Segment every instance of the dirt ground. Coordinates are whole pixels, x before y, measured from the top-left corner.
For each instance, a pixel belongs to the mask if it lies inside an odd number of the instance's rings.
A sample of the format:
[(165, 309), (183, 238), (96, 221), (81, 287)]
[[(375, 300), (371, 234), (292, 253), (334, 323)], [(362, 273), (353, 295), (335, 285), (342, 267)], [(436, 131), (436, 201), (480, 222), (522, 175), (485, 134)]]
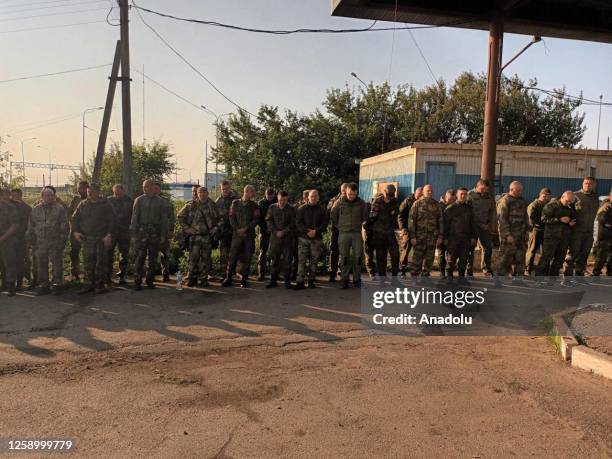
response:
[(358, 290), (341, 291), (333, 284), (321, 283), (321, 288), (296, 292), (264, 289), (262, 283), (253, 282), (249, 290), (218, 288), (177, 291), (170, 286), (140, 293), (121, 288), (105, 295), (80, 296), (71, 292), (61, 297), (0, 296), (0, 391), (3, 395), (0, 438), (70, 438), (76, 441), (75, 455), (82, 457), (380, 457), (450, 456), (455, 457), (612, 457), (612, 381), (572, 368), (560, 360), (545, 337), (408, 337), (373, 334), (361, 325)]

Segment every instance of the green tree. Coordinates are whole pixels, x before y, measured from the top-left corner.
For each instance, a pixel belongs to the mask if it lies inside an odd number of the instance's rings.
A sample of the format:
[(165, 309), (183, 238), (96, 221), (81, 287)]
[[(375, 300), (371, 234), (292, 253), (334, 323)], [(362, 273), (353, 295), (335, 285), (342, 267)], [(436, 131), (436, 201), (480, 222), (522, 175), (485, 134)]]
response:
[[(132, 148), (132, 161), (133, 165), (132, 182), (134, 189), (134, 197), (143, 193), (140, 186), (145, 179), (153, 179), (162, 182), (176, 170), (176, 166), (168, 144), (156, 141), (152, 142), (134, 144)], [(105, 154), (103, 160), (100, 180), (103, 193), (110, 194), (113, 185), (123, 181), (123, 155), (120, 143), (114, 143)], [(82, 179), (91, 180), (95, 159), (91, 157), (85, 171), (81, 172), (80, 176), (75, 177), (75, 181)]]

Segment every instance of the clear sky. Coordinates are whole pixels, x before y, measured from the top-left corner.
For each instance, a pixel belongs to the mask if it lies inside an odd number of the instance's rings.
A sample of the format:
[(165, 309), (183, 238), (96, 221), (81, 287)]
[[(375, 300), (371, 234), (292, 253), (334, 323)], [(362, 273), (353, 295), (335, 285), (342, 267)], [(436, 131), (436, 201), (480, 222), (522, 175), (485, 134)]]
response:
[[(308, 113), (319, 106), (329, 88), (359, 84), (349, 75), (352, 70), (364, 80), (380, 83), (388, 79), (392, 85), (410, 83), (420, 88), (433, 80), (407, 31), (396, 31), (393, 57), (391, 62), (392, 32), (333, 35), (299, 35), (281, 36), (254, 34), (174, 21), (143, 13), (145, 19), (232, 99), (254, 113), (262, 102)], [(111, 63), (119, 28), (107, 24), (104, 20), (114, 0), (0, 0), (1, 80)], [(37, 137), (25, 144), (26, 161), (77, 164), (81, 161), (81, 113), (87, 108), (104, 105), (110, 67), (82, 72), (0, 84), (0, 133), (24, 138)], [(370, 21), (331, 17), (331, 0), (136, 0), (139, 5), (177, 15), (259, 28), (352, 28), (368, 26)], [(585, 97), (612, 101), (612, 45), (545, 38), (544, 43), (536, 44), (507, 69), (524, 79), (537, 78), (539, 87), (550, 89), (565, 86), (570, 94), (584, 93)], [(202, 178), (204, 141), (215, 144), (214, 119), (149, 82), (145, 83), (145, 138), (171, 142), (180, 169), (179, 180)], [(219, 115), (234, 109), (203, 80), (175, 56), (141, 22), (132, 9), (130, 27), (132, 68), (142, 69), (154, 79), (198, 105), (204, 104)], [(436, 76), (450, 81), (463, 71), (483, 72), (486, 67), (488, 33), (446, 28), (413, 31)], [(143, 88), (141, 76), (133, 72), (132, 96), (133, 140), (143, 139)], [(582, 144), (595, 149), (598, 107), (585, 106), (587, 131)], [(530, 37), (506, 34), (504, 45), (504, 62), (529, 41)], [(612, 107), (603, 107), (599, 148), (605, 148), (607, 137), (612, 135)], [(120, 92), (118, 88), (109, 138), (121, 139)], [(3, 137), (2, 151), (9, 149), (21, 161), (21, 145), (13, 138)], [(96, 148), (97, 133), (86, 130), (86, 153), (89, 157)], [(87, 114), (87, 125), (99, 131), (102, 111)], [(29, 184), (42, 183), (43, 170), (28, 169)], [(70, 27), (12, 32), (16, 30), (79, 23), (95, 23)], [(35, 122), (72, 117), (65, 121), (33, 129)], [(116, 8), (110, 18), (119, 17)], [(22, 17), (46, 15), (28, 19)]]

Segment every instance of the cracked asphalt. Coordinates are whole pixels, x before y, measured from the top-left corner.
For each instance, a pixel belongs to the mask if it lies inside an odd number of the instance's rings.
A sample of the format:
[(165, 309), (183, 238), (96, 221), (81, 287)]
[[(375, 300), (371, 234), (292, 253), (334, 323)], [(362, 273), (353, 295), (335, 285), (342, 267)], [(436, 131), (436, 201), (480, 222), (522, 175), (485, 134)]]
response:
[(36, 298), (23, 293), (14, 298), (0, 297), (0, 391), (3, 395), (0, 438), (70, 438), (76, 441), (75, 457), (378, 457), (450, 456), (455, 457), (570, 457), (612, 457), (612, 381), (572, 368), (559, 359), (545, 337), (469, 337), (381, 335), (372, 333), (362, 327), (358, 290), (341, 291), (334, 285), (322, 283), (319, 289), (294, 292), (280, 288), (271, 292), (255, 281), (249, 290), (219, 288), (175, 290), (170, 286), (140, 293), (121, 288), (105, 295), (48, 297)]

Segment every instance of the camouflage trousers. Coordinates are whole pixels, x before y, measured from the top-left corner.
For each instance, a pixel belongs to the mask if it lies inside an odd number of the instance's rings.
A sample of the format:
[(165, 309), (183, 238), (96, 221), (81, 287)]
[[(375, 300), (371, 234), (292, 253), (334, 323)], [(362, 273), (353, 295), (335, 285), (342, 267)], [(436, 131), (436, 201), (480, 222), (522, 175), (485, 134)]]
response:
[(191, 235), (190, 240), (189, 265), (189, 280), (208, 280), (208, 276), (212, 274), (212, 243), (210, 235)]
[(468, 239), (457, 238), (453, 237), (454, 238), (449, 238), (449, 242), (446, 248), (447, 274), (451, 277), (456, 269), (460, 277), (464, 276), (466, 269), (469, 255), (471, 248), (471, 241)]
[(281, 273), (285, 281), (290, 280), (291, 276), (293, 252), (294, 250), (294, 242), (295, 238), (291, 236), (286, 236), (279, 239), (273, 234), (270, 239), (270, 253), (271, 263), (270, 270), (272, 278), (277, 279)]
[(315, 239), (300, 237), (298, 240), (298, 262), (297, 283), (304, 283), (307, 275), (307, 280), (314, 281), (316, 275), (317, 265), (322, 253), (322, 239)]
[(412, 248), (409, 235), (406, 233), (401, 234), (400, 243), (401, 251), (400, 260), (400, 264), (403, 274), (410, 264), (410, 252)]
[(150, 284), (154, 282), (156, 273), (158, 268), (157, 260), (160, 249), (160, 235), (155, 233), (140, 232), (134, 237), (133, 242), (135, 249), (135, 283), (140, 284), (145, 276), (145, 262), (147, 262), (146, 275), (146, 282)]
[(64, 253), (65, 241), (46, 241), (42, 243), (37, 243), (34, 250), (36, 265), (36, 276), (38, 284), (42, 287), (49, 287), (49, 264), (51, 264), (52, 280), (52, 285), (57, 286), (62, 286), (64, 279), (63, 267), (64, 259), (63, 255)]
[(387, 264), (387, 259), (389, 254), (391, 261), (391, 272), (392, 276), (397, 276), (399, 271), (399, 259), (400, 257), (398, 241), (394, 231), (390, 232), (376, 232), (372, 234), (372, 243), (376, 258), (376, 265), (379, 276), (386, 276)]
[(169, 252), (169, 247), (170, 243), (168, 237), (164, 242), (160, 244), (159, 250), (160, 258), (159, 263), (161, 270), (161, 275), (165, 276), (169, 275), (170, 263), (168, 252)]
[(585, 273), (588, 257), (591, 251), (593, 244), (593, 236), (592, 232), (577, 231), (573, 231), (571, 237), (568, 256), (566, 258), (566, 265), (564, 274), (567, 276), (583, 276)]
[(343, 281), (348, 281), (351, 269), (353, 273), (353, 281), (355, 282), (360, 281), (361, 275), (361, 262), (363, 246), (363, 242), (361, 232), (357, 231), (353, 232), (339, 232), (338, 242), (340, 257), (339, 264), (341, 268), (341, 276)]
[(427, 237), (417, 238), (416, 243), (413, 247), (413, 253), (411, 267), (411, 273), (413, 276), (417, 276), (421, 274), (428, 276), (432, 270), (436, 247), (437, 242), (437, 238)]
[(336, 275), (338, 271), (339, 261), (339, 245), (338, 241), (339, 235), (339, 231), (336, 227), (332, 226), (331, 229), (330, 245), (329, 250), (329, 266), (330, 274)]
[(544, 237), (542, 244), (542, 253), (535, 272), (536, 276), (558, 276), (561, 269), (568, 250), (568, 237)]
[(16, 263), (15, 238), (11, 237), (0, 243), (0, 256), (2, 263), (2, 279), (5, 284), (14, 284), (16, 279)]
[(520, 235), (516, 235), (512, 243), (505, 241), (501, 242), (499, 258), (497, 265), (496, 274), (499, 276), (507, 276), (511, 271), (514, 276), (523, 275), (525, 268), (525, 253), (526, 249), (524, 241)]
[(593, 275), (600, 275), (604, 266), (607, 264), (608, 268), (607, 274), (610, 275), (610, 264), (612, 260), (612, 241), (608, 240), (600, 240), (595, 243), (595, 248), (596, 254), (595, 263), (593, 271)]
[[(488, 229), (483, 229), (477, 226), (477, 239), (482, 251), (481, 268), (482, 268), (492, 274), (492, 265), (491, 261), (492, 257), (492, 242), (491, 235)], [(470, 248), (467, 267), (468, 273), (472, 274), (474, 269), (474, 257), (476, 246)]]
[(71, 272), (72, 276), (77, 277), (80, 273), (80, 252), (83, 245), (79, 242), (72, 235), (71, 240), (71, 248), (70, 252), (71, 268)]
[(240, 274), (245, 278), (249, 276), (251, 260), (255, 249), (255, 241), (254, 236), (242, 236), (233, 235), (232, 237), (228, 263), (227, 264), (227, 277), (230, 278), (235, 274), (238, 262), (240, 262), (241, 266)]
[(108, 268), (108, 250), (104, 245), (102, 237), (88, 237), (86, 236), (82, 244), (84, 255), (85, 274), (87, 282), (93, 285), (103, 284), (107, 282), (108, 276), (107, 272)]
[(268, 232), (263, 232), (259, 238), (259, 250), (257, 264), (258, 274), (262, 277), (266, 275), (268, 268), (268, 252), (270, 241), (270, 236)]
[(223, 275), (226, 273), (229, 261), (231, 248), (232, 244), (232, 236), (231, 232), (230, 234), (223, 234), (219, 236), (219, 258), (220, 262), (219, 273)]
[(15, 237), (15, 249), (16, 265), (15, 269), (16, 271), (16, 279), (18, 283), (21, 283), (24, 277), (29, 278), (30, 265), (29, 260), (27, 249), (27, 244), (24, 233)]
[(364, 242), (364, 246), (365, 264), (367, 272), (371, 275), (375, 275), (377, 270), (376, 269), (376, 265), (377, 257), (375, 249), (374, 236), (373, 232), (371, 231), (362, 230), (362, 235)]
[(526, 265), (527, 265), (527, 271), (531, 274), (534, 269), (535, 262), (535, 258), (537, 253), (543, 245), (544, 235), (544, 231), (540, 230), (534, 229), (529, 234)]
[(107, 256), (108, 264), (107, 275), (108, 273), (108, 283), (112, 275), (115, 253), (115, 249), (117, 248), (119, 252), (119, 272), (118, 274), (119, 278), (124, 279), (127, 274), (127, 270), (129, 262), (129, 254), (131, 242), (129, 234), (122, 234), (117, 237), (113, 237), (112, 245)]

